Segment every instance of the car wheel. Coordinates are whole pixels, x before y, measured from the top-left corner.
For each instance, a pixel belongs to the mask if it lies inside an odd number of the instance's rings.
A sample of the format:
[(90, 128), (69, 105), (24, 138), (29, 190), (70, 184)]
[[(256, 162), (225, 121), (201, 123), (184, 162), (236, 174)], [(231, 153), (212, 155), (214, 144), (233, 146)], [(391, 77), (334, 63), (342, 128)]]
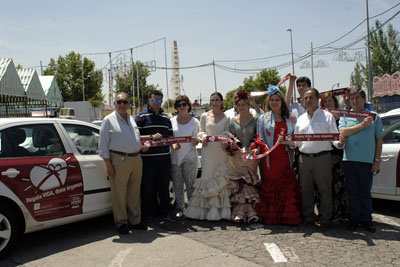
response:
[(20, 224), (17, 217), (12, 209), (8, 208), (3, 205), (0, 205), (0, 258), (2, 258), (13, 248), (17, 241), (20, 236), (21, 232)]

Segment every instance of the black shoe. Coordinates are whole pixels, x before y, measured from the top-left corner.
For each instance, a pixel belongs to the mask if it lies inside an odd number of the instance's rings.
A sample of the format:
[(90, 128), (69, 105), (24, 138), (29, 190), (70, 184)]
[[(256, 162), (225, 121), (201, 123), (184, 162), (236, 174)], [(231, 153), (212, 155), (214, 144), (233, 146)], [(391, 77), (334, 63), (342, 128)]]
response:
[(373, 233), (377, 232), (376, 231), (376, 228), (374, 227), (372, 222), (370, 221), (368, 222), (366, 222), (362, 223), (362, 227), (367, 231)]
[(354, 231), (358, 228), (359, 224), (359, 223), (352, 221), (350, 221), (347, 227), (349, 229), (347, 230)]
[(146, 231), (148, 230), (148, 226), (142, 223), (138, 223), (140, 224), (131, 225), (131, 224), (128, 225), (129, 229), (138, 230), (142, 230)]
[(315, 225), (315, 221), (305, 220), (301, 223), (297, 225), (302, 226), (310, 226)]
[(172, 212), (168, 212), (170, 213), (163, 214), (162, 217), (164, 219), (170, 221), (175, 221), (177, 220), (176, 215)]
[(318, 225), (321, 230), (329, 230), (331, 227), (331, 223), (327, 222), (320, 222)]
[(147, 226), (153, 226), (153, 221), (152, 217), (144, 217), (146, 218), (142, 218), (142, 220), (141, 224), (143, 224)]
[(129, 233), (129, 229), (127, 224), (124, 224), (120, 225), (117, 229), (119, 234), (124, 235), (130, 234)]

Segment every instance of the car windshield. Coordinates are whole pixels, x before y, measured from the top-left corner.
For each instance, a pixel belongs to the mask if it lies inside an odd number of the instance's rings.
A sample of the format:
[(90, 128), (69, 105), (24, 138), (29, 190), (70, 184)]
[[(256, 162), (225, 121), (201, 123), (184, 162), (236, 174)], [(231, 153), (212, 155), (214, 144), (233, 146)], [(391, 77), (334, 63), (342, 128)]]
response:
[(383, 129), (384, 130), (393, 125), (400, 122), (400, 116), (389, 116), (391, 117), (386, 117), (382, 119)]

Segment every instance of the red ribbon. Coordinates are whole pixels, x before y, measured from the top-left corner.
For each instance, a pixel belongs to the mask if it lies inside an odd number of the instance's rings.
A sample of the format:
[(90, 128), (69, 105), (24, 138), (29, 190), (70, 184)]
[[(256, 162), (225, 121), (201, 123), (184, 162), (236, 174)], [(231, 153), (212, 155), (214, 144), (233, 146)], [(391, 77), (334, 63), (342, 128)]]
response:
[[(291, 74), (289, 73), (283, 77), (278, 83), (276, 86), (279, 87), (290, 78)], [(257, 91), (253, 92), (250, 92), (250, 95), (253, 96), (259, 96), (263, 95), (268, 94), (268, 91)]]
[(209, 142), (222, 142), (220, 141), (225, 142), (223, 141), (233, 144), (236, 149), (241, 150), (241, 149), (232, 139), (222, 136), (206, 136), (206, 140)]
[(277, 141), (273, 146), (272, 148), (261, 154), (256, 155), (250, 154), (244, 155), (243, 154), (242, 159), (245, 160), (260, 159), (268, 155), (274, 151), (278, 146), (279, 145), (279, 141)]
[(288, 74), (284, 76), (281, 80), (276, 86), (279, 87), (290, 78), (291, 74), (289, 72)]
[(339, 133), (320, 133), (318, 134), (292, 134), (286, 135), (288, 134), (282, 135), (284, 136), (284, 140), (289, 141), (334, 141), (339, 140)]
[(158, 140), (151, 140), (141, 141), (142, 146), (151, 147), (162, 146), (166, 146), (171, 145), (177, 143), (191, 143), (192, 141), (192, 136), (184, 136), (182, 137), (171, 137), (165, 138)]
[(347, 94), (347, 93), (349, 90), (349, 88), (347, 87), (343, 88), (340, 88), (332, 90), (331, 89), (332, 94), (336, 96), (337, 95), (343, 95)]
[[(247, 160), (258, 159), (262, 158), (268, 155), (274, 151), (279, 145), (279, 141), (277, 139), (277, 141), (273, 146), (272, 148), (267, 150), (267, 151), (262, 154), (255, 155), (251, 154), (246, 155), (242, 156), (243, 160)], [(280, 135), (284, 135), (285, 129), (283, 128), (281, 128)]]
[(376, 115), (375, 113), (374, 113), (358, 111), (352, 111), (339, 109), (325, 108), (321, 108), (335, 115), (342, 117), (361, 118), (363, 119), (364, 118), (371, 116), (375, 121)]

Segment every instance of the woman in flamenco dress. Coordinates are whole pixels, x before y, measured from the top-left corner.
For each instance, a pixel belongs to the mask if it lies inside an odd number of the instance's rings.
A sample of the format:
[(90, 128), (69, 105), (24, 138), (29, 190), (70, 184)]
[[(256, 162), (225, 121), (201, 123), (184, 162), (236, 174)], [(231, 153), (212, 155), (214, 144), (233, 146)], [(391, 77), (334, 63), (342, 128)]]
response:
[(185, 211), (184, 215), (189, 218), (203, 220), (208, 220), (217, 221), (223, 219), (231, 220), (231, 207), (229, 198), (230, 194), (229, 183), (227, 176), (229, 167), (227, 161), (228, 156), (223, 147), (222, 142), (208, 142), (206, 136), (215, 136), (232, 137), (228, 130), (229, 126), (229, 118), (223, 113), (223, 96), (219, 93), (215, 91), (210, 98), (211, 110), (202, 114), (200, 120), (200, 129), (197, 137), (202, 141), (202, 156), (201, 160), (202, 174), (200, 178), (195, 180), (193, 187), (193, 192), (188, 207)]
[[(301, 210), (301, 188), (295, 172), (292, 168), (293, 164), (294, 156), (293, 150), (287, 145), (280, 144), (269, 155), (261, 159), (264, 178), (260, 194), (260, 202), (256, 208), (258, 215), (263, 218), (265, 224), (279, 224), (296, 225), (302, 223)], [(266, 113), (259, 117), (257, 124), (257, 139), (254, 145), (263, 153), (272, 148), (275, 143), (284, 140), (279, 137), (285, 134), (292, 134), (294, 130), (296, 122), (295, 116), (289, 113), (289, 110), (283, 96), (278, 87), (271, 85), (268, 89), (268, 95), (264, 103)]]
[(261, 181), (257, 173), (258, 164), (258, 160), (243, 160), (242, 156), (248, 154), (252, 145), (256, 138), (256, 127), (258, 118), (253, 116), (249, 111), (250, 105), (250, 101), (247, 91), (239, 90), (234, 95), (234, 102), (238, 115), (230, 119), (229, 130), (234, 137), (234, 143), (230, 143), (226, 150), (230, 153), (230, 157), (227, 158), (231, 168), (231, 173), (227, 176), (230, 181), (231, 190), (232, 220), (236, 222), (247, 222), (252, 223), (259, 220), (255, 208), (259, 200), (259, 193), (256, 187)]

